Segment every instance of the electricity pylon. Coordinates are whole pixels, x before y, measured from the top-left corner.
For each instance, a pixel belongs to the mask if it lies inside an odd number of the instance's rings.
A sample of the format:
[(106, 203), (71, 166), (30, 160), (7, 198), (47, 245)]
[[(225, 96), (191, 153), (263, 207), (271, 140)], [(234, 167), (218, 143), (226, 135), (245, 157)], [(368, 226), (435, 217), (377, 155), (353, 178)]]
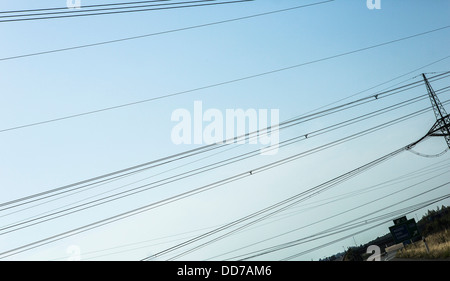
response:
[(435, 116), (437, 120), (428, 133), (427, 136), (442, 136), (444, 137), (448, 147), (450, 148), (450, 116), (446, 113), (445, 109), (434, 91), (425, 75), (426, 74), (422, 74), (432, 105), (434, 112)]

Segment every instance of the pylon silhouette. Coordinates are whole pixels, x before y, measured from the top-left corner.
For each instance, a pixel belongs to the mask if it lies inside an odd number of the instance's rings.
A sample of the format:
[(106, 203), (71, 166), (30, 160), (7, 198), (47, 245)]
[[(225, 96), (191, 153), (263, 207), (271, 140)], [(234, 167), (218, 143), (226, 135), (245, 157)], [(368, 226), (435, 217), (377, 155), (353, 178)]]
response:
[(450, 115), (447, 114), (443, 106), (435, 92), (431, 86), (428, 80), (424, 74), (422, 74), (431, 102), (434, 112), (435, 116), (437, 120), (428, 133), (427, 136), (442, 136), (444, 137), (448, 147), (450, 148)]

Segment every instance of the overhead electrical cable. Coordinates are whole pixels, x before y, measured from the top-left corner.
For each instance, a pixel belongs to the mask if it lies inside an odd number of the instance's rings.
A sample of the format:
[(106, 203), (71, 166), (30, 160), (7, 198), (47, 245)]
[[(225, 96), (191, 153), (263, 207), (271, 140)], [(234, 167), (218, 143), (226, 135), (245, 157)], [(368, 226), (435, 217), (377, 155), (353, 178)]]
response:
[[(366, 202), (355, 207), (350, 208), (343, 211), (313, 222), (303, 226), (299, 227), (293, 229), (259, 241), (232, 251), (231, 251), (226, 254), (239, 250), (262, 243), (281, 237), (298, 231), (312, 226), (323, 222), (337, 217), (364, 207), (399, 193), (417, 186), (424, 183), (432, 180), (444, 174), (448, 173), (448, 170), (436, 176), (432, 176), (427, 178), (426, 179), (416, 183), (403, 188), (392, 192), (386, 195), (381, 196), (370, 201), (371, 202)], [(444, 186), (444, 184), (436, 188), (429, 189), (424, 193), (420, 193), (420, 195), (433, 191)], [(243, 256), (248, 256), (248, 254), (244, 254), (236, 257), (229, 258), (226, 260), (231, 260), (239, 258), (239, 259)], [(386, 207), (382, 209), (382, 211), (390, 207)], [(401, 203), (407, 201), (407, 200), (400, 202)], [(256, 251), (254, 253), (261, 251), (262, 250)], [(368, 214), (372, 215), (373, 213)], [(365, 217), (369, 215), (365, 215)], [(411, 198), (417, 198), (413, 197)]]
[[(424, 207), (449, 198), (450, 198), (450, 194), (445, 194), (447, 195), (440, 196), (431, 200), (424, 201), (427, 203), (421, 204), (416, 204), (413, 210), (409, 210), (408, 213), (424, 208)], [(361, 221), (351, 228), (352, 228), (358, 227), (371, 221), (376, 221), (383, 217), (386, 217), (386, 215), (379, 215), (379, 216), (373, 219), (368, 219)], [(291, 246), (296, 246), (297, 242), (299, 244), (303, 243), (300, 241), (291, 241), (282, 246), (278, 245), (285, 248), (293, 247)], [(338, 230), (336, 232), (331, 235), (334, 235), (344, 231), (348, 231), (350, 228), (343, 228), (346, 226), (343, 224), (338, 227), (334, 227)], [(387, 217), (393, 217), (398, 216), (397, 212), (394, 211), (387, 215)], [(314, 240), (316, 240), (320, 238), (318, 237), (308, 237)], [(439, 186), (442, 187), (449, 184), (450, 182), (446, 182), (448, 183)], [(388, 220), (383, 222), (383, 224), (387, 223), (390, 221)], [(406, 210), (411, 209), (409, 208), (402, 208)], [(407, 199), (403, 201), (411, 200), (410, 199), (410, 198)], [(395, 204), (396, 205), (391, 205), (391, 207), (397, 205)], [(279, 250), (274, 248), (273, 250)], [(377, 211), (380, 212), (381, 210)], [(338, 229), (342, 228), (344, 229)], [(319, 237), (322, 238), (324, 237)]]
[[(151, 189), (189, 177), (230, 164), (251, 157), (258, 155), (259, 150), (255, 150), (255, 151), (231, 158), (227, 160), (224, 160), (212, 165), (208, 165), (182, 173), (178, 175), (160, 180), (124, 191), (98, 199), (62, 210), (61, 210), (17, 223), (6, 226), (0, 228), (0, 235), (8, 233), (41, 223), (84, 210), (110, 202), (143, 192), (147, 190)], [(325, 145), (320, 146), (301, 153), (297, 153), (294, 158), (295, 160), (330, 147), (333, 147), (336, 143), (332, 142)], [(386, 125), (396, 122), (410, 116), (410, 113), (402, 118), (398, 118), (393, 121), (374, 127), (377, 128), (382, 128)], [(292, 161), (292, 156), (281, 160), (276, 164), (278, 165), (282, 162), (287, 161), (285, 160)], [(254, 173), (258, 172), (258, 168), (251, 171)], [(373, 130), (373, 128), (370, 129), (363, 132), (369, 132)], [(343, 140), (347, 139), (346, 138), (339, 140), (339, 144)], [(429, 110), (426, 107), (423, 111)], [(358, 136), (355, 134), (350, 137)], [(246, 156), (243, 159), (242, 156)], [(12, 231), (11, 228), (15, 228)]]
[(427, 158), (435, 158), (440, 157), (446, 153), (450, 149), (447, 147), (446, 149), (439, 153), (432, 155), (428, 154), (424, 154), (413, 150), (414, 149), (409, 149), (408, 151), (419, 156)]
[[(320, 201), (325, 201), (331, 199), (334, 201), (341, 200), (343, 196), (350, 198), (372, 190), (367, 189), (373, 189), (378, 186), (385, 185), (388, 187), (399, 183), (392, 181), (402, 179), (404, 181), (413, 179), (422, 174), (430, 174), (430, 172), (441, 170), (444, 168), (448, 168), (449, 163), (436, 168), (433, 167), (449, 160), (444, 160), (428, 165), (425, 167), (384, 182), (361, 190), (357, 193), (353, 192), (344, 193), (339, 196), (335, 196), (331, 198), (320, 200), (313, 203), (301, 205), (307, 205), (314, 204)], [(111, 253), (107, 253), (85, 258), (86, 255), (104, 252), (111, 250), (142, 244), (169, 237), (173, 237), (189, 233), (201, 231), (202, 229), (197, 229), (197, 230), (170, 235), (165, 237), (142, 241), (119, 245), (88, 252), (83, 252), (83, 260), (90, 260), (101, 257), (114, 255), (128, 252), (135, 251), (154, 246), (159, 244), (144, 245)], [(264, 224), (260, 224), (254, 227), (249, 228), (243, 231), (250, 231), (265, 225), (278, 221), (277, 215), (272, 218), (277, 220), (270, 221)], [(193, 236), (169, 241), (164, 243), (174, 242), (191, 238), (195, 236), (194, 234)], [(334, 202), (326, 202), (319, 205), (312, 206), (311, 209), (326, 205)], [(225, 255), (223, 253), (218, 255), (204, 260), (206, 261)], [(63, 260), (68, 257), (60, 257), (50, 260)], [(212, 226), (202, 230), (216, 228), (218, 226)], [(241, 249), (247, 248), (246, 246)], [(389, 183), (389, 185), (385, 184)]]
[[(75, 191), (81, 185), (84, 187), (103, 182), (111, 179), (120, 177), (124, 174), (130, 174), (137, 170), (156, 167), (186, 158), (195, 155), (225, 146), (232, 142), (251, 137), (257, 136), (262, 133), (267, 132), (268, 128), (263, 129), (243, 135), (235, 138), (222, 141), (222, 144), (212, 144), (180, 153), (165, 157), (128, 168), (78, 182), (43, 192), (21, 198), (7, 202), (0, 203), (0, 210), (2, 210), (6, 207), (17, 203), (48, 195), (52, 193), (59, 192), (70, 189)], [(334, 112), (338, 112), (343, 108), (347, 108), (352, 105), (361, 103), (367, 100), (374, 100), (375, 96), (379, 100), (383, 95), (392, 94), (390, 90), (380, 93), (364, 98), (325, 110), (304, 116), (303, 116), (280, 123), (277, 127), (278, 129), (291, 124), (299, 124), (298, 121), (303, 120), (309, 121), (315, 118), (322, 117)], [(392, 89), (392, 91), (403, 90), (412, 85), (416, 85), (416, 82)], [(444, 73), (430, 78), (431, 79), (440, 79), (445, 78)], [(445, 73), (446, 76), (449, 73)]]
[[(371, 192), (378, 191), (374, 189), (378, 186), (380, 190), (381, 189), (394, 186), (412, 179), (423, 177), (423, 176), (431, 173), (428, 171), (423, 174), (421, 170), (417, 175), (413, 175), (409, 177), (402, 180), (395, 179), (387, 181), (383, 183), (368, 187), (364, 189), (346, 193), (341, 194), (341, 195), (326, 199), (316, 201), (316, 202), (307, 203), (297, 207), (293, 207), (291, 212), (285, 212), (282, 214), (273, 217), (272, 220), (279, 220), (286, 219), (290, 217), (295, 216), (301, 213), (330, 204), (350, 198), (358, 196)], [(445, 169), (449, 169), (449, 163), (440, 167), (435, 170), (430, 171), (435, 172)], [(319, 203), (324, 200), (326, 202)], [(301, 210), (300, 207), (304, 207)], [(263, 223), (258, 225), (264, 225)]]
[(7, 57), (0, 58), (0, 61), (10, 60), (48, 54), (80, 49), (116, 43), (150, 37), (172, 33), (216, 25), (238, 21), (269, 15), (279, 13), (285, 12), (302, 8), (323, 4), (335, 1), (336, 0), (328, 0), (324, 1), (315, 3), (296, 6), (289, 8), (271, 11), (257, 14), (225, 20), (213, 22), (181, 28), (158, 32), (117, 39), (99, 42), (88, 44), (69, 47), (38, 52), (26, 54)]
[[(194, 247), (184, 251), (184, 252), (177, 254), (166, 260), (175, 260), (188, 254), (198, 250), (213, 243), (217, 242), (238, 232), (239, 232), (249, 226), (259, 222), (266, 219), (274, 214), (278, 213), (289, 208), (294, 205), (290, 204), (289, 205), (265, 215), (250, 222), (246, 224), (229, 231), (228, 232), (210, 240)], [(439, 188), (450, 183), (449, 181), (448, 183), (439, 186)], [(172, 249), (169, 251), (173, 251), (176, 246), (169, 249)], [(292, 204), (298, 204), (298, 202), (296, 202)], [(191, 241), (195, 239), (192, 239), (188, 241)], [(311, 197), (306, 198), (307, 199)], [(179, 244), (180, 245), (184, 243)], [(167, 254), (167, 252), (164, 253)], [(148, 259), (151, 257), (147, 258)]]
[[(176, 1), (174, 0), (151, 0), (149, 1), (134, 1), (130, 2), (110, 3), (101, 4), (89, 5), (83, 5), (82, 8), (87, 8), (104, 7), (119, 6), (134, 5), (148, 3), (152, 3), (165, 2)], [(27, 9), (16, 10), (0, 11), (0, 15), (4, 14), (25, 13), (47, 11), (67, 10), (68, 9), (67, 5), (63, 7), (61, 7), (41, 8)]]
[[(79, 8), (67, 8), (69, 7), (61, 8), (45, 8), (33, 10), (11, 11), (10, 12), (6, 11), (0, 12), (0, 19), (5, 18), (42, 16), (43, 15), (56, 15), (87, 13), (91, 12), (106, 11), (122, 9), (131, 9), (149, 7), (153, 7), (173, 5), (199, 3), (205, 2), (218, 1), (219, 0), (193, 0), (189, 1), (175, 2), (175, 0), (167, 1), (169, 0), (162, 0), (160, 1), (153, 1), (131, 2), (124, 4), (117, 3), (111, 4), (105, 4), (84, 6)], [(90, 9), (92, 8), (98, 8), (96, 9)], [(124, 7), (117, 7), (122, 6)]]
[[(423, 195), (427, 193), (441, 188), (450, 184), (450, 182), (445, 183), (437, 186), (431, 189), (418, 194), (395, 203), (387, 207), (383, 207), (382, 209), (370, 212), (352, 220), (327, 229), (318, 233), (302, 238), (297, 239), (274, 246), (269, 247), (246, 254), (247, 257), (239, 260), (246, 260), (277, 251), (292, 247), (303, 243), (306, 239), (315, 237), (317, 235), (332, 231), (339, 230), (343, 228), (348, 224), (358, 222), (359, 220), (368, 221), (367, 217), (378, 213), (382, 210), (385, 210), (392, 207), (397, 206), (400, 204)], [(448, 196), (449, 194), (445, 195)]]
[[(400, 179), (406, 179), (406, 180), (415, 178), (417, 173), (422, 173), (425, 171), (429, 174), (435, 170), (434, 166), (441, 164), (446, 161), (442, 161), (428, 165), (423, 170), (422, 168), (395, 178), (391, 180), (369, 187), (372, 188), (376, 187), (386, 183), (390, 183), (390, 185), (399, 184), (397, 183), (392, 183), (392, 181)], [(105, 248), (99, 250), (88, 252), (83, 252), (83, 257), (87, 254), (91, 254), (109, 251), (110, 250), (122, 248), (129, 246), (137, 245), (146, 243), (150, 242), (164, 238), (173, 237), (189, 233), (201, 231), (203, 229), (197, 229), (197, 230), (176, 234), (160, 238), (131, 243)], [(155, 244), (150, 245), (145, 245), (134, 248), (118, 251), (119, 252), (108, 253), (87, 258), (83, 258), (83, 260), (87, 260), (94, 259), (100, 257), (115, 255), (121, 253), (134, 251), (141, 250), (148, 247), (155, 246)], [(361, 194), (354, 194), (354, 192), (349, 192), (341, 195), (344, 196), (348, 196), (348, 198)], [(229, 253), (225, 253), (205, 260), (210, 260), (224, 255)], [(261, 226), (259, 224), (257, 227), (251, 228), (246, 229), (245, 231), (250, 231)], [(448, 168), (449, 162), (438, 169)], [(312, 206), (317, 207), (324, 206), (330, 202), (326, 202), (320, 205)], [(59, 257), (61, 258), (51, 259), (52, 260), (63, 260), (68, 257)], [(179, 239), (168, 241), (169, 242), (175, 242), (183, 239), (177, 238)], [(214, 226), (205, 228), (206, 229), (210, 229), (218, 227)], [(245, 250), (248, 246), (240, 248)], [(368, 188), (365, 188), (367, 192)], [(274, 223), (272, 221), (268, 223)]]
[(302, 204), (298, 206), (291, 208), (291, 212), (284, 212), (281, 214), (274, 216), (265, 223), (256, 225), (254, 228), (260, 227), (265, 225), (270, 224), (275, 221), (280, 221), (291, 217), (296, 216), (304, 212), (308, 211), (344, 200), (372, 192), (378, 192), (379, 190), (398, 185), (408, 181), (428, 175), (449, 168), (450, 163), (438, 167), (434, 170), (434, 168), (428, 168), (428, 170), (422, 171), (422, 170), (414, 172), (416, 174), (408, 174), (408, 176), (404, 175), (378, 184), (367, 187), (366, 188), (340, 194), (336, 196), (330, 197), (312, 202)]
[[(388, 213), (378, 217), (365, 222), (351, 225), (351, 229), (359, 227), (363, 225), (373, 223), (382, 219), (391, 218), (401, 215), (406, 215), (405, 211), (413, 212), (450, 197), (450, 195), (446, 196), (443, 196), (417, 204)], [(140, 250), (153, 246), (163, 244), (163, 243), (154, 244), (141, 246), (129, 249), (127, 249), (111, 253), (107, 253), (87, 258), (84, 258), (85, 255), (97, 253), (104, 252), (115, 249), (122, 248), (129, 246), (141, 244), (151, 241), (156, 240), (154, 239), (149, 240), (111, 247), (89, 252), (83, 253), (83, 260), (90, 260), (101, 257), (114, 255), (123, 253), (128, 252)], [(64, 260), (68, 257), (59, 257), (61, 258), (50, 259), (53, 260)], [(345, 229), (340, 229), (339, 233), (350, 230), (350, 228)], [(169, 241), (164, 243), (176, 242), (182, 239), (178, 238), (179, 239)], [(338, 233), (330, 233), (325, 236), (330, 236), (338, 234)], [(355, 233), (349, 236), (350, 237), (356, 235)], [(381, 223), (384, 224), (390, 221), (388, 221)], [(323, 235), (321, 238), (326, 238)], [(315, 240), (320, 239), (316, 237)], [(367, 229), (372, 229), (372, 227)], [(304, 242), (307, 243), (308, 241)]]
[[(210, 235), (242, 222), (261, 215), (265, 213), (271, 212), (237, 229), (239, 230), (287, 209), (328, 189), (339, 183), (370, 169), (379, 164), (389, 159), (414, 146), (427, 137), (422, 137), (421, 139), (402, 148), (396, 150), (377, 159), (333, 179), (277, 203), (233, 222), (224, 227), (219, 228), (173, 247), (157, 254), (158, 256), (190, 244)], [(93, 229), (145, 212), (160, 206), (192, 196), (197, 194), (250, 176), (249, 172), (244, 172), (189, 191), (125, 212), (70, 230), (43, 239), (0, 253), (0, 258), (4, 258), (13, 255), (26, 251)], [(294, 154), (293, 156), (261, 166), (252, 171), (261, 172), (296, 159)], [(229, 235), (230, 233), (224, 234)]]
[[(231, 4), (256, 1), (254, 0), (237, 0), (222, 2), (204, 3), (202, 2), (207, 2), (216, 1), (218, 0), (198, 0), (200, 1), (195, 1), (179, 2), (183, 5), (166, 4), (142, 5), (140, 9), (129, 10), (133, 8), (138, 8), (138, 6), (132, 7), (124, 7), (108, 8), (92, 10), (87, 10), (86, 14), (83, 9), (78, 10), (74, 10), (63, 12), (55, 12), (40, 14), (41, 15), (49, 14), (50, 16), (42, 16), (30, 17), (25, 17), (28, 15), (23, 15), (11, 16), (12, 17), (19, 17), (21, 18), (7, 19), (2, 19), (1, 20), (2, 16), (0, 16), (0, 23), (44, 20), (79, 17), (118, 14), (140, 12), (163, 10), (186, 8), (199, 7), (219, 5), (227, 4)], [(143, 8), (143, 7), (158, 6), (163, 5), (173, 5), (169, 7)], [(116, 10), (121, 8), (121, 11), (111, 11), (112, 10)], [(101, 12), (103, 10), (108, 10), (110, 11)], [(3, 16), (3, 18), (10, 17), (10, 16)], [(54, 14), (60, 14), (52, 16)]]
[[(175, 250), (179, 249), (213, 235), (222, 231), (240, 224), (251, 219), (255, 219), (241, 226), (211, 240), (196, 246), (182, 253), (171, 258), (171, 260), (182, 256), (224, 238), (229, 235), (274, 215), (290, 208), (334, 186), (351, 178), (376, 166), (381, 163), (390, 159), (405, 151), (408, 148), (418, 144), (415, 142), (396, 150), (366, 164), (323, 183), (279, 202), (270, 206), (234, 221), (222, 227), (198, 236), (194, 239), (189, 240), (157, 253), (144, 259), (145, 260), (167, 254)], [(258, 168), (257, 171), (263, 171), (270, 167), (290, 161), (295, 158), (295, 155), (288, 158)]]
[[(206, 171), (227, 165), (230, 163), (225, 163), (217, 162), (218, 166), (207, 166), (189, 171), (176, 176), (169, 177), (169, 178), (144, 185), (122, 192), (99, 199), (73, 207), (58, 211), (50, 214), (46, 213), (40, 217), (36, 218), (36, 216), (27, 220), (22, 221), (18, 223), (2, 227), (0, 230), (4, 231), (11, 228), (18, 227), (18, 228), (4, 232), (3, 234), (21, 229), (47, 221), (55, 219), (64, 216), (100, 205), (126, 197), (132, 195), (157, 187)], [(291, 156), (282, 160), (283, 161), (287, 160), (292, 161), (297, 159), (328, 148), (332, 147), (337, 144), (333, 142), (294, 155), (294, 160)], [(364, 131), (364, 133), (370, 133), (375, 129), (377, 130), (405, 119), (405, 117), (415, 116), (419, 113), (424, 113), (427, 109), (417, 112), (410, 116), (408, 115), (394, 120)], [(345, 138), (338, 141), (338, 144), (354, 138), (357, 134)], [(242, 160), (235, 157), (231, 158), (234, 162)], [(51, 218), (47, 218), (57, 214), (62, 214)], [(28, 223), (33, 223), (22, 227), (21, 225)], [(40, 219), (45, 219), (44, 221), (34, 222)], [(247, 158), (254, 156), (254, 154), (246, 157)], [(196, 172), (193, 174), (188, 174), (192, 172)], [(258, 171), (255, 169), (254, 173)], [(277, 163), (278, 166), (281, 163)], [(204, 168), (209, 168), (205, 170)]]
[[(370, 88), (360, 91), (356, 93), (340, 99), (335, 101), (319, 107), (315, 109), (305, 113), (306, 114), (322, 109), (335, 104), (343, 101), (361, 94), (384, 85), (401, 78), (412, 74), (425, 68), (443, 61), (449, 58), (450, 58), (450, 56), (446, 56), (437, 60), (427, 64), (408, 72), (396, 77), (384, 82), (378, 84)], [(400, 84), (403, 82), (400, 82), (394, 85), (395, 86)], [(389, 88), (384, 89), (380, 91), (384, 91), (388, 89)], [(417, 78), (418, 77), (414, 77), (413, 79)]]
[[(450, 195), (444, 195), (431, 200), (426, 201), (421, 204), (417, 204), (408, 208), (404, 208), (394, 212), (384, 215), (386, 220), (376, 225), (371, 226), (367, 228), (353, 233), (337, 239), (320, 245), (288, 257), (281, 260), (286, 261), (291, 260), (305, 254), (309, 253), (336, 243), (349, 238), (358, 234), (360, 234), (373, 229), (376, 227), (383, 225), (390, 222), (392, 218), (409, 214), (426, 207), (446, 199), (450, 198)], [(362, 223), (353, 227), (354, 228), (362, 226)], [(317, 237), (312, 239), (317, 240)], [(342, 230), (338, 232), (343, 232)], [(338, 234), (337, 232), (333, 234)], [(329, 236), (331, 235), (326, 235)]]
[(290, 66), (277, 69), (256, 74), (231, 80), (226, 81), (188, 90), (142, 100), (123, 104), (104, 108), (85, 112), (66, 116), (28, 124), (4, 129), (0, 130), (0, 133), (40, 125), (56, 122), (60, 121), (103, 112), (150, 102), (171, 97), (183, 95), (197, 91), (203, 90), (225, 85), (239, 82), (265, 76), (305, 66), (341, 57), (376, 48), (399, 42), (425, 35), (450, 28), (450, 25), (404, 37), (358, 49), (310, 61)]
[[(325, 218), (315, 221), (311, 223), (270, 237), (247, 245), (227, 252), (207, 259), (208, 260), (214, 259), (219, 257), (225, 255), (238, 251), (278, 238), (292, 233), (309, 227), (342, 215), (346, 213), (351, 212), (355, 210), (384, 199), (395, 194), (402, 192), (406, 190), (417, 186), (449, 172), (445, 170), (445, 172), (429, 177), (424, 180), (395, 191), (372, 200), (370, 202), (359, 205), (346, 210), (339, 213), (334, 214)], [(225, 260), (232, 260), (240, 258), (243, 256), (247, 256), (249, 254), (243, 254), (243, 255), (231, 257)], [(362, 195), (357, 193), (357, 194), (346, 195), (347, 198), (339, 198), (339, 200), (347, 199), (355, 196), (356, 195)], [(313, 206), (316, 208), (325, 206), (331, 202), (327, 202), (326, 203)], [(307, 209), (310, 210), (310, 208)]]

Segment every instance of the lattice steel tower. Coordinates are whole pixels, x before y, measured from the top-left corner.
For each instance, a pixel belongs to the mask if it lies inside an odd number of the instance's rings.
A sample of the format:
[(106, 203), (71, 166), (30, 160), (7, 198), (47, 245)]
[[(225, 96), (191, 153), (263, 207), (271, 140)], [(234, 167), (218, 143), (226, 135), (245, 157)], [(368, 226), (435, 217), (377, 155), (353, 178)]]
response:
[(439, 100), (436, 94), (425, 75), (426, 74), (422, 74), (432, 105), (434, 112), (435, 116), (437, 120), (430, 130), (427, 135), (430, 136), (442, 136), (444, 137), (448, 147), (450, 148), (450, 115), (447, 114), (442, 104)]

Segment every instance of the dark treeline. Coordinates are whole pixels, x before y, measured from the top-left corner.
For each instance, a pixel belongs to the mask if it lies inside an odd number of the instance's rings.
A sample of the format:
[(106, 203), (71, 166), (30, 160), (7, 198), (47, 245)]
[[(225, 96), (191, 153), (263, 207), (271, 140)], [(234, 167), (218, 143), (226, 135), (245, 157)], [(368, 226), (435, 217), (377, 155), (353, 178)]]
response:
[[(450, 206), (438, 206), (436, 209), (428, 210), (417, 223), (421, 236), (425, 237), (429, 235), (443, 231), (450, 227)], [(351, 247), (345, 252), (338, 253), (327, 258), (324, 260), (331, 261), (339, 260), (352, 261), (364, 261), (370, 254), (365, 253), (370, 245), (376, 245), (380, 247), (382, 254), (387, 247), (394, 245), (394, 240), (391, 234), (386, 234), (358, 247)]]

